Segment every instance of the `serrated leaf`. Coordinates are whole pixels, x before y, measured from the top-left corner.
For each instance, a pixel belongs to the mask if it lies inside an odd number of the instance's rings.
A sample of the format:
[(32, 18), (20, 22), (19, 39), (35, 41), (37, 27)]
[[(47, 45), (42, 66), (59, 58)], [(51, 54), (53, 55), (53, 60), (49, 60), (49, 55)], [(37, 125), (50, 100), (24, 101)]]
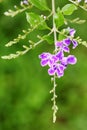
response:
[(37, 14), (30, 12), (32, 13), (26, 13), (26, 17), (27, 21), (30, 25), (31, 27), (35, 27), (41, 30), (47, 29), (48, 27), (45, 21), (44, 22), (44, 18)]
[(30, 0), (31, 3), (36, 7), (41, 10), (50, 10), (47, 6), (46, 0)]
[(55, 19), (56, 26), (57, 28), (63, 25), (64, 23), (64, 17), (61, 11), (58, 9), (58, 10), (54, 17)]
[(77, 11), (77, 7), (73, 4), (69, 4), (65, 5), (62, 9), (63, 14), (66, 15), (71, 15), (76, 9)]
[(53, 44), (54, 42), (53, 37), (48, 35), (45, 35), (44, 37), (43, 35), (43, 39), (47, 41), (49, 44)]

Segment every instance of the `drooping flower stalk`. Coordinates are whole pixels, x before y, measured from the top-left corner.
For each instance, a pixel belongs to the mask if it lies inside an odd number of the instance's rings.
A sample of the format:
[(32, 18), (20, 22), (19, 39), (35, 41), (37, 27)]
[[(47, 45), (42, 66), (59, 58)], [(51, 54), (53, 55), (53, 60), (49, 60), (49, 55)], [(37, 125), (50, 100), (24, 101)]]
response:
[(60, 41), (57, 40), (57, 30), (54, 17), (56, 12), (55, 11), (55, 0), (52, 0), (52, 6), (53, 22), (53, 26), (54, 42), (55, 49), (54, 50), (54, 54), (52, 54), (48, 52), (43, 52), (43, 53), (39, 55), (39, 57), (41, 60), (41, 66), (46, 66), (50, 67), (48, 69), (48, 74), (53, 77), (51, 78), (53, 82), (53, 89), (49, 92), (52, 93), (53, 93), (53, 99), (52, 97), (53, 104), (53, 108), (52, 106), (53, 112), (53, 123), (55, 123), (56, 119), (56, 115), (58, 108), (56, 104), (56, 99), (57, 97), (56, 92), (56, 88), (57, 84), (56, 83), (56, 79), (57, 77), (60, 78), (63, 76), (64, 76), (64, 72), (66, 68), (67, 68), (69, 64), (73, 65), (76, 64), (77, 60), (75, 56), (73, 55), (69, 55), (65, 56), (65, 53), (69, 53), (68, 54), (70, 53), (70, 49), (69, 47), (72, 43), (72, 49), (75, 49), (76, 48), (78, 44), (76, 40), (75, 41), (74, 37), (76, 30), (72, 28), (68, 27), (66, 30), (68, 32), (67, 36), (68, 37)]
[[(58, 108), (56, 104), (56, 97), (57, 99), (56, 90), (56, 85), (57, 87), (56, 80), (56, 75), (54, 73), (53, 82), (53, 105), (52, 110), (53, 108), (53, 123), (55, 123), (56, 119), (56, 115)], [(53, 24), (54, 38), (54, 43), (58, 42), (57, 41), (57, 39), (56, 26), (54, 17), (55, 15), (55, 0), (52, 0), (52, 5), (53, 19)], [(57, 47), (55, 45), (55, 51), (54, 51), (56, 54)]]
[[(40, 55), (39, 56), (40, 60), (41, 58), (41, 66), (49, 66), (48, 73), (50, 76), (54, 76), (52, 77), (53, 85), (53, 90), (52, 88), (51, 93), (53, 93), (53, 99), (52, 97), (53, 104), (53, 108), (52, 106), (53, 112), (53, 121), (55, 124), (56, 118), (56, 113), (58, 109), (58, 108), (56, 104), (56, 97), (57, 99), (56, 90), (56, 85), (57, 87), (56, 81), (56, 77), (61, 78), (63, 75), (64, 77), (64, 72), (66, 68), (67, 68), (69, 64), (73, 65), (76, 64), (77, 60), (75, 56), (73, 55), (64, 56), (66, 52), (67, 53), (69, 54), (70, 53), (70, 49), (69, 46), (72, 45), (72, 49), (75, 49), (78, 45), (77, 41), (74, 38), (75, 32), (76, 32), (75, 30), (68, 27), (69, 28), (65, 29), (69, 31), (69, 37), (65, 39), (61, 40), (63, 41), (58, 41), (54, 40), (55, 42), (55, 54), (52, 54), (48, 52), (44, 52)], [(54, 34), (55, 36), (55, 33)]]

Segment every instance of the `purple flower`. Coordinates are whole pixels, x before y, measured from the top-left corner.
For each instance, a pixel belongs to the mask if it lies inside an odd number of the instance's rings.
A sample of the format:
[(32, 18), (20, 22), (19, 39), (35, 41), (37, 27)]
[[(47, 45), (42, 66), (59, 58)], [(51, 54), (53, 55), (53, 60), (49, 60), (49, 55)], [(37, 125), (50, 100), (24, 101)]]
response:
[(39, 58), (41, 59), (41, 66), (43, 66), (43, 67), (47, 65), (49, 66), (48, 73), (50, 75), (55, 75), (59, 78), (63, 76), (64, 75), (64, 71), (70, 63), (72, 65), (76, 64), (77, 60), (75, 56), (73, 55), (69, 55), (66, 57), (64, 56), (64, 52), (68, 52), (69, 53), (70, 51), (69, 46), (72, 42), (73, 46), (73, 49), (75, 49), (78, 45), (77, 41), (74, 39), (73, 38), (76, 31), (74, 29), (68, 28), (69, 33), (71, 37), (71, 39), (69, 38), (67, 38), (61, 41), (57, 41), (55, 44), (55, 45), (57, 48), (56, 52), (57, 53), (53, 54), (47, 52), (43, 52), (40, 56), (39, 54)]
[(69, 46), (71, 42), (70, 38), (67, 38), (63, 40), (63, 44), (67, 46)]
[[(55, 46), (59, 48), (59, 50), (66, 52), (70, 53), (68, 52), (70, 51), (68, 46), (64, 45), (65, 43), (65, 42), (61, 41), (57, 41), (55, 45), (57, 45)], [(68, 43), (69, 44), (68, 40), (67, 42), (66, 40), (66, 44)]]
[[(77, 41), (72, 39), (71, 41), (70, 38), (65, 39), (63, 40), (64, 44), (69, 46), (71, 42), (73, 45), (73, 49), (75, 49), (78, 45)], [(71, 37), (74, 37), (76, 30), (72, 28), (69, 27), (67, 28)]]
[(41, 59), (41, 66), (47, 66), (45, 65), (52, 66), (52, 64), (55, 64), (53, 63), (58, 62), (59, 58), (54, 55), (53, 55), (49, 53), (44, 52), (44, 54), (43, 52), (40, 56), (39, 54), (39, 58)]
[(67, 61), (67, 57), (63, 57), (60, 62), (61, 62), (62, 65), (66, 67), (67, 67), (67, 63), (68, 65)]
[(73, 40), (76, 30), (75, 29), (68, 27), (67, 30), (69, 34), (72, 38), (70, 39), (69, 37), (61, 41), (57, 41), (55, 44), (56, 47), (58, 47), (58, 49), (64, 51), (64, 52), (68, 52), (69, 54), (70, 51), (69, 46), (72, 42), (73, 46), (73, 49), (75, 49), (78, 45), (77, 41), (74, 39)]
[(64, 54), (63, 51), (60, 51), (55, 54), (55, 55), (59, 60), (59, 62), (62, 58), (63, 56), (64, 58)]
[(53, 55), (49, 53), (45, 53), (45, 52), (40, 55), (39, 56), (40, 60), (41, 58), (41, 64), (43, 67), (47, 65), (51, 68), (48, 69), (48, 74), (51, 75), (55, 75), (55, 73), (58, 77), (59, 78), (63, 76), (64, 75), (64, 71), (67, 67), (68, 64), (71, 64), (72, 65), (76, 63), (77, 61), (76, 57), (74, 55), (70, 55), (66, 57), (64, 57), (64, 55), (61, 51), (57, 53), (58, 54)]
[(39, 58), (41, 58), (41, 66), (45, 66), (48, 65), (50, 57), (51, 56), (50, 53), (44, 53), (46, 52), (42, 53), (43, 54), (39, 55)]
[(50, 68), (48, 69), (48, 73), (49, 75), (53, 75), (56, 74), (59, 78), (63, 76), (64, 75), (64, 71), (65, 67), (61, 64), (57, 63), (55, 64)]
[(67, 57), (63, 57), (61, 61), (61, 64), (65, 66), (66, 68), (68, 64), (73, 64), (71, 65), (76, 64), (77, 60), (75, 56), (74, 55), (70, 55)]

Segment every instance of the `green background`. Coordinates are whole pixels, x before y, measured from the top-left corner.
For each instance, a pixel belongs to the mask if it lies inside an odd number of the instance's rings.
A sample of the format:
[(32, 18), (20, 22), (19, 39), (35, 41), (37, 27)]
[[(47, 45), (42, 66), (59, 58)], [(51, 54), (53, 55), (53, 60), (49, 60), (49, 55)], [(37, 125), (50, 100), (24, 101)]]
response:
[[(54, 46), (48, 44), (45, 42), (29, 52), (25, 55), (16, 59), (8, 60), (4, 60), (0, 59), (0, 130), (55, 130), (59, 129), (60, 130), (87, 130), (87, 50), (84, 46), (80, 45), (74, 50), (70, 53), (75, 54), (78, 60), (77, 64), (73, 66), (69, 66), (64, 75), (61, 79), (57, 79), (57, 93), (58, 97), (57, 100), (57, 104), (59, 108), (57, 115), (57, 120), (55, 124), (52, 123), (52, 104), (51, 99), (52, 95), (48, 92), (52, 89), (52, 84), (50, 81), (50, 77), (47, 73), (47, 67), (43, 68), (40, 65), (40, 61), (38, 55), (44, 51), (52, 51)], [(6, 48), (4, 45), (9, 41), (16, 37), (23, 29), (27, 29), (29, 26), (25, 18), (25, 13), (18, 15), (14, 18), (6, 17), (3, 13), (9, 9), (13, 9), (13, 6), (19, 4), (21, 0), (3, 0), (0, 4), (0, 57), (7, 54), (16, 52), (16, 50), (22, 50), (21, 46), (24, 44), (28, 45), (28, 40), (31, 39), (36, 40), (35, 38), (37, 34), (36, 30), (32, 34), (28, 35), (27, 39), (20, 42), (12, 47)], [(81, 25), (73, 24), (69, 25), (77, 30), (76, 36), (80, 36), (82, 38), (87, 41), (87, 22)], [(79, 17), (87, 20), (87, 12), (80, 9), (74, 13), (70, 18), (74, 18)], [(60, 6), (60, 7), (64, 6), (67, 0), (59, 0), (61, 1), (56, 0), (56, 7)], [(51, 8), (50, 0), (47, 1)], [(41, 13), (36, 9), (35, 9), (37, 13)], [(48, 24), (51, 26), (51, 20)], [(47, 15), (46, 12), (43, 13)]]

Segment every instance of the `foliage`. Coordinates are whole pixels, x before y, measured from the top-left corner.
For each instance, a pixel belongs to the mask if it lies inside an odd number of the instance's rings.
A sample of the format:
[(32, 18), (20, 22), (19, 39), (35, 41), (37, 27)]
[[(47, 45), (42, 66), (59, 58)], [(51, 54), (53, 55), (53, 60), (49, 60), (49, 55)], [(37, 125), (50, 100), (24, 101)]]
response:
[[(21, 6), (22, 8), (23, 9), (17, 8), (16, 7), (16, 11), (11, 11), (5, 12), (5, 15), (11, 16), (13, 17), (18, 14), (23, 12), (24, 11), (28, 9), (30, 10), (32, 7), (33, 12), (30, 11), (26, 13), (26, 18), (28, 22), (31, 25), (28, 25), (28, 29), (24, 30), (23, 29), (23, 34), (18, 34), (18, 37), (11, 41), (6, 44), (6, 47), (12, 46), (12, 45), (16, 44), (22, 40), (23, 40), (28, 37), (26, 36), (33, 35), (35, 31), (38, 32), (38, 28), (39, 29), (40, 36), (37, 35), (38, 33), (36, 33), (36, 37), (38, 37), (36, 39), (32, 38), (29, 40), (29, 45), (24, 44), (22, 45), (24, 50), (22, 51), (18, 51), (15, 53), (11, 53), (10, 55), (2, 56), (3, 59), (10, 59), (20, 57), (18, 56), (26, 54), (29, 50), (30, 50), (34, 48), (41, 43), (45, 43), (46, 42), (51, 44), (51, 46), (54, 42), (53, 41), (53, 36), (52, 38), (54, 31), (52, 26), (48, 24), (53, 15), (50, 8), (47, 5), (45, 0), (43, 1), (30, 0), (28, 5)], [(74, 18), (73, 20), (67, 19), (68, 16), (74, 13), (77, 9), (77, 8), (75, 1), (74, 2), (75, 4), (69, 4), (65, 5), (61, 8), (58, 7), (54, 16), (55, 23), (58, 30), (56, 32), (58, 36), (59, 39), (56, 40), (58, 40), (68, 37), (68, 35), (65, 30), (66, 29), (62, 30), (60, 29), (64, 26), (65, 27), (70, 23), (75, 23), (80, 24), (85, 22), (86, 21), (79, 18)], [(78, 43), (83, 45), (87, 47), (87, 45), (86, 41), (82, 40), (78, 35), (75, 39)], [(38, 88), (38, 92), (40, 95), (40, 86), (43, 87), (44, 87), (42, 84), (43, 80), (41, 80), (41, 82)], [(34, 8), (35, 5), (37, 11), (38, 9), (42, 10), (38, 13), (35, 13), (33, 8)], [(48, 96), (44, 94), (43, 94), (43, 101), (41, 100), (40, 102), (44, 103), (45, 99)], [(33, 105), (30, 100), (29, 102), (30, 107), (34, 106)], [(27, 125), (26, 127), (21, 127), (18, 129), (27, 129)], [(47, 16), (43, 15), (45, 14), (44, 11), (47, 11), (46, 15), (47, 14), (48, 14)], [(82, 8), (83, 6), (79, 4), (78, 5), (78, 6)], [(63, 107), (61, 105), (61, 100), (60, 103), (59, 107)], [(59, 81), (59, 82), (61, 86), (62, 81)], [(80, 115), (77, 115), (77, 121), (79, 116)], [(35, 125), (36, 128), (34, 128), (35, 130), (38, 126)], [(58, 119), (59, 121), (63, 118), (61, 117), (62, 118)], [(83, 9), (87, 10), (86, 9), (85, 6)], [(34, 83), (31, 83), (32, 85), (29, 86), (33, 86), (33, 84)], [(30, 116), (34, 119), (36, 118), (34, 117)], [(78, 128), (80, 126), (76, 126), (78, 130)], [(59, 92), (62, 91), (60, 88)], [(47, 124), (43, 121), (45, 123), (42, 123), (46, 125)], [(41, 118), (44, 116), (42, 115), (40, 116), (43, 116), (39, 118)], [(29, 66), (32, 68), (32, 65)], [(47, 90), (46, 88), (44, 91), (45, 94), (45, 90)], [(26, 95), (29, 97), (29, 94)], [(32, 122), (32, 119), (29, 121)], [(37, 66), (39, 65), (37, 62)], [(28, 81), (27, 79), (27, 83), (28, 85)], [(68, 84), (70, 83), (66, 80), (68, 83)], [(69, 96), (66, 96), (69, 98), (70, 94)], [(39, 99), (37, 99), (38, 101), (39, 103)], [(46, 106), (47, 108), (48, 110), (48, 106)], [(69, 123), (69, 119), (68, 119), (68, 123)], [(34, 60), (32, 63), (35, 62)], [(36, 109), (40, 110), (39, 108)], [(32, 73), (35, 74), (35, 73), (36, 72)], [(68, 75), (65, 76), (68, 77)], [(38, 82), (40, 82), (39, 79)], [(65, 86), (67, 86), (66, 83)], [(42, 107), (41, 105), (40, 109)], [(67, 106), (66, 109), (68, 109)], [(62, 116), (62, 113), (64, 110), (61, 113)], [(15, 114), (14, 111), (13, 114)], [(81, 118), (80, 116), (79, 120)], [(23, 122), (21, 121), (20, 121), (21, 123)], [(45, 32), (47, 31), (48, 33)], [(39, 66), (38, 69), (39, 71)], [(86, 69), (85, 66), (84, 68)], [(72, 68), (71, 70), (73, 71)], [(46, 81), (45, 77), (44, 78)], [(34, 94), (33, 92), (31, 93)], [(23, 110), (23, 105), (22, 108)], [(27, 112), (26, 109), (25, 111)], [(31, 112), (30, 110), (30, 112), (29, 115)], [(63, 129), (65, 128), (60, 128)], [(18, 47), (17, 49), (19, 49)], [(32, 53), (31, 55), (33, 55)], [(78, 55), (80, 55), (79, 53)], [(76, 82), (78, 82), (77, 80)], [(34, 90), (30, 90), (32, 91)], [(73, 98), (72, 96), (71, 98)], [(34, 102), (33, 100), (32, 102)], [(67, 113), (66, 111), (65, 113)], [(49, 47), (48, 48), (49, 50)], [(39, 56), (39, 53), (38, 54)], [(78, 67), (77, 68), (78, 70)], [(26, 82), (26, 79), (25, 80)], [(63, 83), (64, 85), (64, 82)], [(42, 90), (43, 92), (43, 89)], [(28, 106), (28, 103), (27, 104)]]

